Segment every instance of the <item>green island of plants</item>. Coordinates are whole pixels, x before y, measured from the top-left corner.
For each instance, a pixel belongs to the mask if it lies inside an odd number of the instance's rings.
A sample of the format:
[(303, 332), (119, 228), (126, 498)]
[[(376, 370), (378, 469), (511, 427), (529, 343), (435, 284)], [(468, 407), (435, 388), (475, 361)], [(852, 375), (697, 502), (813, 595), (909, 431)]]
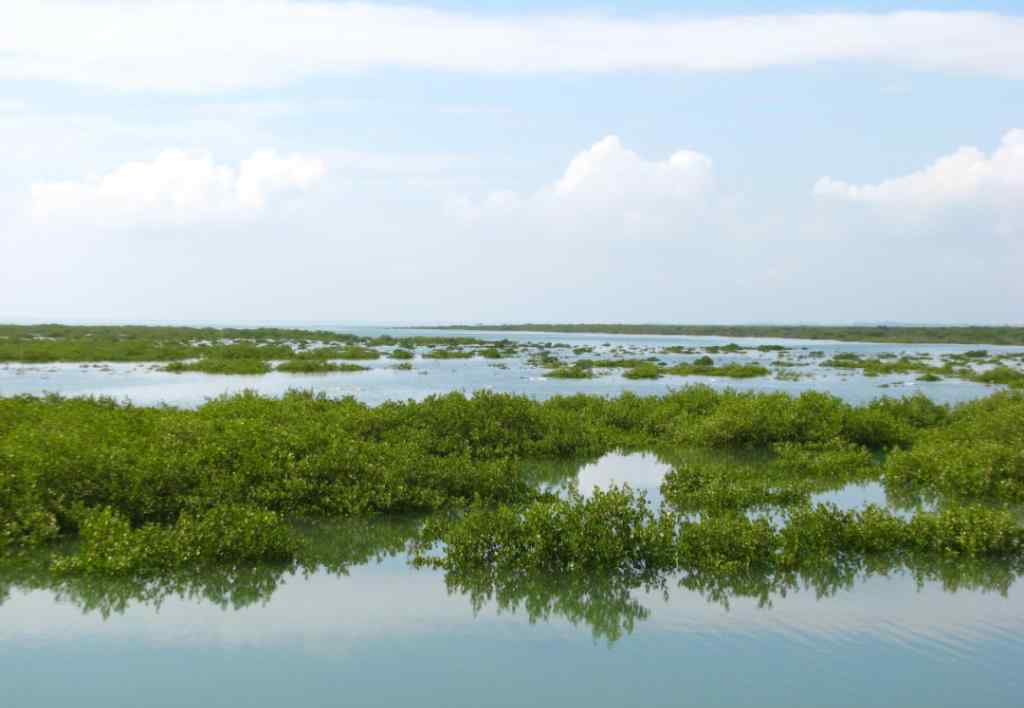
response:
[(164, 371), (175, 373), (189, 373), (194, 372), (212, 374), (247, 375), (261, 375), (271, 371), (271, 366), (265, 360), (259, 359), (229, 358), (203, 358), (196, 361), (184, 362), (172, 362), (163, 367)]
[[(149, 575), (228, 563), (301, 562), (309, 550), (301, 526), (371, 516), (432, 515), (410, 541), (420, 563), (439, 566), (454, 577), (503, 577), (513, 572), (646, 574), (758, 568), (761, 573), (790, 573), (838, 556), (863, 565), (881, 554), (896, 559), (918, 554), (1022, 560), (1024, 535), (1016, 510), (1024, 495), (1024, 394), (1005, 392), (951, 408), (918, 396), (853, 406), (827, 394), (738, 393), (694, 385), (662, 396), (560, 396), (542, 402), (506, 393), (452, 394), (375, 406), (296, 391), (277, 399), (246, 393), (216, 398), (195, 409), (137, 407), (107, 399), (20, 396), (0, 399), (0, 566), (31, 553), (47, 553), (49, 572), (59, 575)], [(611, 450), (745, 451), (763, 462), (674, 458), (662, 485), (661, 509), (626, 487), (586, 496), (546, 491), (527, 470), (530, 461), (593, 458)], [(931, 504), (908, 518), (874, 506), (851, 512), (811, 503), (811, 494), (857, 481), (875, 481), (909, 504)], [(750, 515), (768, 509), (771, 519)]]
[(339, 363), (322, 359), (293, 359), (281, 363), (274, 367), (276, 371), (288, 373), (305, 373), (309, 374), (326, 373), (368, 371), (369, 367), (348, 363)]

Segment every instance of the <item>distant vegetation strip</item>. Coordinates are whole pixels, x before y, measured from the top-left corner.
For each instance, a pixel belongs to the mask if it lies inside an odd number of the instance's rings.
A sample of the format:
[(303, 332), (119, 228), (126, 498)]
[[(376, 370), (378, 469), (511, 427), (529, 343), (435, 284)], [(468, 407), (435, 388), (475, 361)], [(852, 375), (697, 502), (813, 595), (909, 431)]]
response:
[(489, 325), (482, 324), (441, 326), (435, 329), (467, 331), (532, 332), (583, 334), (587, 333), (629, 335), (676, 335), (829, 340), (850, 342), (913, 343), (987, 344), (994, 345), (1024, 345), (1024, 326), (887, 326), (749, 325), (676, 325), (654, 324), (550, 324), (528, 323), (523, 324)]
[[(25, 325), (0, 325), (0, 362), (44, 363), (65, 362), (174, 362), (189, 359), (245, 360), (330, 359), (376, 359), (382, 355), (372, 347), (444, 347), (447, 351), (462, 346), (484, 346), (493, 349), (493, 343), (466, 336), (418, 336), (402, 337), (382, 336), (370, 337), (340, 332), (279, 328), (229, 328), (138, 326), (76, 326), (53, 324)], [(181, 370), (238, 373), (241, 367), (217, 363)], [(250, 364), (246, 373), (257, 373), (256, 368)]]

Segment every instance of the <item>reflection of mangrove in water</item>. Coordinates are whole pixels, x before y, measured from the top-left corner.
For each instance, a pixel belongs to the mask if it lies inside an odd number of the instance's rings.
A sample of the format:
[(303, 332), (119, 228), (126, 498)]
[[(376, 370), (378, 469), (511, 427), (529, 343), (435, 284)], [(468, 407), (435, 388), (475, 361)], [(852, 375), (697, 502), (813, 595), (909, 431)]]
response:
[(55, 574), (49, 569), (55, 554), (35, 553), (24, 557), (19, 561), (0, 565), (0, 606), (15, 591), (47, 590), (53, 593), (56, 601), (70, 603), (85, 612), (99, 612), (105, 619), (113, 614), (121, 614), (135, 603), (158, 609), (169, 597), (206, 602), (226, 610), (236, 610), (269, 601), (273, 595), (289, 578), (323, 572), (338, 576), (347, 575), (351, 568), (362, 566), (404, 553), (407, 545), (417, 534), (422, 521), (420, 516), (382, 518), (360, 518), (334, 522), (311, 523), (301, 530), (305, 542), (302, 555), (294, 562), (221, 565), (209, 565), (141, 576), (112, 576), (92, 574)]
[(610, 644), (633, 632), (638, 622), (648, 619), (650, 612), (634, 594), (638, 591), (649, 592), (661, 590), (668, 601), (666, 578), (661, 576), (631, 577), (620, 575), (559, 576), (525, 573), (495, 575), (487, 573), (471, 574), (446, 573), (445, 580), (449, 593), (466, 596), (475, 614), (493, 601), (498, 611), (525, 615), (531, 624), (560, 618), (577, 627), (589, 627), (595, 640), (604, 639)]
[[(447, 570), (443, 580), (450, 595), (465, 597), (474, 615), (492, 604), (500, 612), (524, 616), (532, 623), (562, 619), (611, 644), (628, 635), (652, 615), (645, 603), (654, 594), (669, 603), (674, 592), (693, 593), (728, 612), (735, 600), (750, 600), (763, 609), (771, 608), (774, 601), (798, 592), (809, 592), (823, 602), (872, 578), (896, 576), (911, 577), (918, 590), (931, 583), (948, 592), (994, 592), (1005, 596), (1024, 570), (1024, 559), (988, 559), (906, 554), (837, 554), (833, 557), (816, 556), (793, 569), (775, 564), (741, 568), (728, 564), (679, 572), (561, 574), (556, 575), (525, 571), (507, 572), (485, 569)], [(137, 577), (54, 574), (49, 567), (57, 553), (34, 553), (0, 566), (0, 606), (15, 592), (50, 591), (57, 603), (69, 603), (85, 613), (97, 613), (106, 619), (138, 604), (158, 610), (165, 601), (174, 598), (211, 604), (228, 611), (267, 603), (285, 583), (317, 573), (344, 577), (351, 569), (406, 555), (419, 538), (425, 516), (391, 516), (312, 522), (302, 526), (303, 552), (291, 563), (215, 565)], [(618, 472), (629, 471), (629, 462), (668, 470), (695, 469), (752, 478), (777, 490), (796, 484), (802, 492), (837, 490), (866, 480), (884, 483), (880, 465), (854, 476), (790, 477), (770, 465), (771, 456), (761, 452), (745, 453), (671, 449), (618, 454)], [(537, 487), (561, 493), (577, 486), (582, 471), (600, 469), (601, 457), (565, 461), (525, 463), (524, 474)], [(887, 506), (911, 510), (926, 505), (940, 508), (954, 502), (939, 495), (887, 489)], [(584, 479), (601, 479), (600, 473)]]
[[(736, 600), (750, 600), (769, 611), (774, 601), (798, 592), (812, 592), (820, 602), (856, 588), (859, 584), (878, 577), (910, 577), (919, 589), (933, 583), (947, 592), (993, 592), (1005, 596), (1024, 570), (1024, 561), (903, 555), (895, 556), (840, 557), (816, 560), (795, 570), (709, 568), (684, 573), (548, 575), (538, 573), (446, 572), (443, 579), (450, 596), (464, 596), (474, 615), (493, 604), (497, 611), (525, 617), (531, 623), (563, 620), (590, 631), (594, 639), (611, 644), (630, 634), (652, 614), (646, 603), (653, 596), (670, 603), (674, 593), (694, 593), (727, 611)], [(85, 613), (97, 613), (106, 619), (139, 604), (157, 610), (168, 598), (208, 603), (225, 610), (236, 610), (267, 603), (285, 583), (316, 573), (344, 576), (353, 568), (404, 555), (410, 541), (415, 539), (423, 519), (412, 517), (396, 520), (373, 519), (310, 526), (305, 533), (310, 542), (301, 560), (293, 563), (214, 567), (169, 573), (151, 577), (57, 576), (49, 571), (49, 556), (31, 556), (0, 570), (0, 605), (14, 592), (49, 591), (57, 602), (71, 604)]]

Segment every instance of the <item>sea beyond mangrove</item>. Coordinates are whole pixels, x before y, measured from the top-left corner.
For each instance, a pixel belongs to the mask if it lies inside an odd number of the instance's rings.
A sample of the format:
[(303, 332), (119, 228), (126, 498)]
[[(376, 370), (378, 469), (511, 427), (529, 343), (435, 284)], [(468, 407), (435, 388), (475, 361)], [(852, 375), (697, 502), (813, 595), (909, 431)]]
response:
[(671, 335), (824, 340), (851, 342), (877, 342), (899, 344), (924, 343), (950, 343), (1006, 345), (1024, 345), (1024, 326), (938, 326), (879, 325), (838, 326), (828, 325), (680, 325), (658, 324), (571, 324), (526, 323), (520, 324), (436, 325), (433, 329), (468, 331), (617, 334), (626, 335)]
[(406, 336), (378, 333), (372, 336), (321, 330), (111, 326), (0, 325), (0, 362), (5, 368), (76, 362), (82, 370), (128, 364), (158, 373), (257, 376), (273, 373), (301, 375), (369, 372), (378, 360), (395, 360), (409, 365), (388, 367), (406, 371), (415, 368), (412, 361), (455, 368), (486, 359), (494, 371), (510, 368), (554, 382), (612, 377), (632, 382), (689, 377), (712, 379), (770, 379), (785, 381), (848, 376), (891, 377), (885, 384), (900, 383), (898, 376), (921, 382), (967, 381), (979, 384), (1024, 387), (1024, 353), (1018, 349), (901, 350), (897, 351), (819, 349), (809, 345), (787, 346), (776, 343), (719, 343), (687, 344), (615, 341), (572, 345), (566, 342), (480, 339), (435, 333)]
[[(0, 398), (0, 565), (44, 552), (52, 574), (148, 577), (210, 566), (309, 561), (316, 553), (300, 529), (332, 520), (428, 515), (409, 542), (417, 563), (442, 567), (453, 579), (482, 574), (493, 579), (523, 572), (618, 575), (636, 582), (664, 572), (794, 572), (843, 557), (853, 564), (922, 555), (1022, 560), (1024, 533), (1017, 510), (1024, 499), (1024, 394), (1007, 391), (958, 406), (940, 405), (921, 395), (854, 406), (826, 393), (742, 393), (693, 385), (662, 396), (557, 396), (545, 401), (502, 393), (450, 394), (376, 406), (297, 391), (276, 399), (248, 393), (220, 397), (194, 409), (137, 406), (108, 399), (29, 395)], [(675, 462), (661, 485), (661, 507), (626, 486), (560, 494), (544, 488), (529, 472), (531, 461), (596, 457), (611, 450), (730, 450), (754, 456), (755, 461)], [(813, 502), (812, 493), (853, 481), (875, 481), (916, 511), (910, 516), (870, 506), (852, 512)]]

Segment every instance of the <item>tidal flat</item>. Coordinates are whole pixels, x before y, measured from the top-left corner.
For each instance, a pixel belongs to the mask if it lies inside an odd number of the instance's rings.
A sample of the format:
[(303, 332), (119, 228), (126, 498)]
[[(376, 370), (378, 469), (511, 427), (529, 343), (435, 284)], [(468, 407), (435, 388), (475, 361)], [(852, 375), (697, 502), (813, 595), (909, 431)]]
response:
[[(226, 680), (250, 706), (295, 699), (294, 677), (301, 674), (304, 703), (333, 706), (340, 681), (355, 704), (520, 705), (544, 694), (574, 706), (629, 704), (627, 685), (647, 685), (643, 701), (656, 705), (743, 705), (756, 693), (762, 705), (872, 705), (882, 695), (905, 706), (1012, 705), (1022, 688), (1013, 667), (1024, 661), (1024, 395), (1016, 384), (1024, 349), (966, 344), (906, 345), (640, 336), (508, 334), (450, 339), (444, 331), (374, 330), (103, 330), (7, 331), (0, 382), (0, 655), (7, 690), (17, 705), (122, 704), (144, 691), (155, 705), (224, 704)], [(75, 674), (75, 681), (43, 680), (56, 660)], [(229, 362), (260, 363), (267, 372), (228, 373)], [(212, 370), (165, 371), (175, 361)]]

